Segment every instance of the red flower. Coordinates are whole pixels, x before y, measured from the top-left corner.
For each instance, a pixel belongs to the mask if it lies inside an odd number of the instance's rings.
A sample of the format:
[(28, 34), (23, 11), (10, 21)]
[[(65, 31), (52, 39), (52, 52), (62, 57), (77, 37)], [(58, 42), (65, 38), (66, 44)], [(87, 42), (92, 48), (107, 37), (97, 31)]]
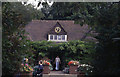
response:
[(43, 64), (45, 65), (49, 65), (51, 64), (47, 61), (44, 61)]
[(71, 61), (67, 64), (70, 65), (79, 65), (79, 62), (77, 61)]
[(50, 65), (50, 63), (48, 62), (45, 63), (48, 65)]
[(69, 65), (73, 64), (73, 61), (71, 61), (67, 64)]

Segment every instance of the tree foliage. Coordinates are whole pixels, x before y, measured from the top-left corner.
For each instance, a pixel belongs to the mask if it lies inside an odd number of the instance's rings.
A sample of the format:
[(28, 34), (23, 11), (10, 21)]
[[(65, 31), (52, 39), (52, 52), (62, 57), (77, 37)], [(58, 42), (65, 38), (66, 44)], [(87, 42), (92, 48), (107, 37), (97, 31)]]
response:
[[(24, 29), (23, 29), (26, 24), (34, 18), (32, 17), (31, 16), (30, 10), (28, 10), (28, 8), (20, 3), (2, 3), (2, 26), (3, 24), (2, 31), (2, 52), (3, 50), (2, 57), (2, 65), (3, 63), (2, 70), (3, 71), (2, 75), (5, 76), (7, 75), (10, 76), (16, 72), (20, 71), (21, 64), (24, 57), (26, 57), (32, 62), (34, 54), (33, 56), (33, 54), (29, 45), (30, 40), (27, 40), (27, 36), (25, 36), (26, 34)], [(34, 13), (33, 11), (32, 13)]]
[[(42, 14), (41, 10), (38, 10), (35, 8), (34, 7), (32, 4), (27, 5), (23, 5), (19, 2), (12, 2), (11, 4), (11, 8), (14, 9), (15, 12), (20, 12), (18, 13), (23, 14), (23, 18), (26, 22), (26, 20), (29, 21), (32, 19), (33, 20), (37, 19), (40, 20), (43, 16), (44, 18), (43, 12)], [(21, 8), (22, 8), (22, 9), (21, 10)]]

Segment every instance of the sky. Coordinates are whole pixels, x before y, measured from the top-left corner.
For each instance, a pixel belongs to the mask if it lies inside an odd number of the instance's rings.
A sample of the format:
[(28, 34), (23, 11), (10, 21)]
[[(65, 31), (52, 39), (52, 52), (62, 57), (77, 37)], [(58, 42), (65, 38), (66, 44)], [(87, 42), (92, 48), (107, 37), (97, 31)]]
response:
[[(25, 5), (31, 4), (35, 7), (33, 8), (41, 9), (43, 7), (42, 4), (44, 1), (45, 3), (45, 0), (41, 0), (41, 4), (40, 4), (38, 8), (37, 6), (40, 1), (40, 0), (28, 0), (26, 4)], [(51, 2), (47, 0), (48, 5), (51, 7), (54, 2), (52, 0)], [(24, 4), (23, 0), (22, 3), (23, 4)], [(21, 0), (19, 0), (19, 1), (20, 1)]]

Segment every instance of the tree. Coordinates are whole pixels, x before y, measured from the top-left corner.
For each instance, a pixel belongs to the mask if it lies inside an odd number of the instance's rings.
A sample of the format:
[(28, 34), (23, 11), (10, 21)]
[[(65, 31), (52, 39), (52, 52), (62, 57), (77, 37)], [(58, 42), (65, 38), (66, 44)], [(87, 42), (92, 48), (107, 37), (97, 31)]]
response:
[[(2, 26), (3, 24), (2, 31), (2, 40), (3, 38), (2, 43), (2, 66), (3, 64), (2, 68), (3, 74), (2, 72), (3, 77), (10, 76), (8, 77), (12, 76), (13, 77), (13, 74), (16, 72), (20, 71), (21, 64), (24, 57), (30, 58), (28, 59), (32, 61), (34, 59), (32, 59), (34, 55), (33, 54), (29, 45), (30, 40), (27, 40), (27, 36), (25, 36), (26, 34), (23, 28), (24, 28), (24, 27), (28, 22), (32, 20), (30, 16), (29, 12), (26, 8), (25, 6), (20, 3), (3, 3), (2, 6)], [(19, 6), (16, 5), (18, 4)], [(22, 8), (24, 9), (21, 9)], [(27, 13), (29, 14), (26, 14)]]
[[(27, 5), (23, 5), (19, 2), (14, 2), (16, 3), (11, 3), (11, 8), (14, 9), (15, 12), (20, 12), (18, 13), (23, 14), (23, 19), (26, 20), (30, 21), (32, 19), (38, 19), (39, 20), (44, 17), (43, 12), (42, 14), (41, 10), (38, 10), (35, 8), (34, 7), (32, 4)], [(21, 8), (22, 8), (22, 9), (21, 10)]]
[(49, 19), (50, 17), (51, 12), (52, 8), (46, 3), (41, 4), (43, 5), (43, 8), (41, 8), (41, 12), (45, 15), (44, 16), (42, 19)]
[[(101, 3), (97, 4), (88, 8), (93, 9), (94, 14), (91, 14), (91, 18), (89, 19), (93, 22), (90, 22), (88, 21), (94, 29), (98, 34), (96, 37), (96, 38), (99, 42), (96, 46), (96, 54), (95, 59), (96, 57), (94, 64), (95, 62), (95, 68), (96, 74), (101, 75), (118, 75), (119, 69), (119, 57), (118, 53), (119, 54), (118, 50), (115, 49), (117, 48), (113, 46), (117, 46), (116, 45), (113, 40), (113, 38), (118, 37), (120, 37), (119, 32), (120, 34), (119, 27), (120, 27), (119, 24), (119, 16), (117, 15), (119, 15), (118, 11), (119, 13), (118, 3)], [(95, 9), (92, 8), (96, 7), (95, 8)], [(88, 12), (89, 14), (91, 13), (89, 12)]]

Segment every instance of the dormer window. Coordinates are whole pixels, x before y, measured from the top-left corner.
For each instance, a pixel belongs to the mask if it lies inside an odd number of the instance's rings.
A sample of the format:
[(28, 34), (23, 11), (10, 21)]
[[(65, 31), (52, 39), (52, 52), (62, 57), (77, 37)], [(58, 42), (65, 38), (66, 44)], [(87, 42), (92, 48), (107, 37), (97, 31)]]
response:
[(61, 25), (57, 22), (55, 26), (48, 32), (48, 41), (52, 41), (61, 42), (67, 41), (67, 33)]
[(67, 41), (67, 35), (48, 35), (48, 41), (58, 41), (62, 42), (63, 41)]

